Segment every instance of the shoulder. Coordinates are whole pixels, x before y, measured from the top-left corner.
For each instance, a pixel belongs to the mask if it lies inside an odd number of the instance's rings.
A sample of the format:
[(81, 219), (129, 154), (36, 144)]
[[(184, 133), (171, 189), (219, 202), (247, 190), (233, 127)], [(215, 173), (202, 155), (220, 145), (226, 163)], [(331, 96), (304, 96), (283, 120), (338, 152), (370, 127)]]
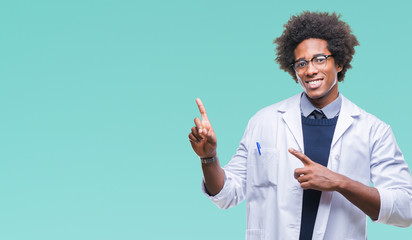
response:
[(390, 129), (390, 126), (380, 119), (374, 115), (366, 111), (355, 104), (343, 96), (342, 97), (342, 103), (341, 114), (350, 114), (351, 116), (354, 120), (356, 124), (364, 130), (369, 129), (369, 130), (372, 136), (373, 135), (377, 133), (382, 133)]

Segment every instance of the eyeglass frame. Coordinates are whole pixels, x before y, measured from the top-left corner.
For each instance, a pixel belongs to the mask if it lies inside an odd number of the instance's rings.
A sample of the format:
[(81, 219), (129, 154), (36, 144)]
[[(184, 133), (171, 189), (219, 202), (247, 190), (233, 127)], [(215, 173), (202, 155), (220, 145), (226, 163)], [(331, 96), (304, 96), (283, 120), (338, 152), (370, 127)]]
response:
[(297, 72), (299, 71), (297, 69), (296, 71), (295, 64), (298, 62), (306, 62), (307, 64), (306, 69), (308, 68), (309, 64), (310, 61), (314, 67), (319, 70), (315, 65), (313, 62), (314, 59), (321, 56), (325, 57), (326, 64), (327, 64), (327, 60), (329, 57), (333, 57), (333, 55), (327, 55), (321, 54), (317, 54), (317, 55), (313, 57), (309, 60), (305, 60), (305, 59), (294, 61), (295, 62), (291, 64), (292, 68)]

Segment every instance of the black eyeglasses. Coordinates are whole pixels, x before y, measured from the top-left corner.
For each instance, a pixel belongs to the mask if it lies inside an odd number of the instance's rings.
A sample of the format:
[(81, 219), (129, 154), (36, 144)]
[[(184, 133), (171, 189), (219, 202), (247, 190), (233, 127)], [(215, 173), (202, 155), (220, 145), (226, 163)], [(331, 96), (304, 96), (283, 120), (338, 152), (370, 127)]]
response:
[(329, 57), (333, 57), (333, 55), (318, 55), (316, 56), (309, 60), (300, 60), (296, 61), (292, 64), (291, 64), (295, 71), (299, 73), (304, 72), (307, 70), (310, 61), (311, 63), (312, 61), (313, 66), (317, 68), (319, 70), (323, 69), (327, 64), (327, 60)]

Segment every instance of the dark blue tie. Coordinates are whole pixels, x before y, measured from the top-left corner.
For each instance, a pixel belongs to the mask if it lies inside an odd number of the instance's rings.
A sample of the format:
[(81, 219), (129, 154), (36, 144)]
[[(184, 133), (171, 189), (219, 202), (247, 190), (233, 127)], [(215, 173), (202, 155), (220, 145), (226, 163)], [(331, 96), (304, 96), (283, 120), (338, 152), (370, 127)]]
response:
[(315, 110), (309, 115), (311, 115), (315, 117), (315, 119), (327, 119), (326, 115), (321, 111)]

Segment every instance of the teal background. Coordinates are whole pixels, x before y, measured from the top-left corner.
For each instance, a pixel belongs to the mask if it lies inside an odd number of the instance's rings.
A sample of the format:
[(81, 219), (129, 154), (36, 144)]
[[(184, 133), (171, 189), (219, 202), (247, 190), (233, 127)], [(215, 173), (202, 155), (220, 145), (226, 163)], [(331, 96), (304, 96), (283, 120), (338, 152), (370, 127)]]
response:
[[(411, 113), (410, 90), (412, 86), (410, 59), (412, 55), (411, 1), (287, 1), (215, 1), (184, 0), (168, 1), (85, 0), (57, 1), (2, 0), (0, 6), (0, 239), (10, 240), (25, 239), (244, 239), (245, 225), (245, 203), (228, 210), (219, 210), (200, 192), (201, 172), (199, 161), (191, 149), (187, 136), (198, 113), (194, 98), (199, 97), (203, 100), (219, 141), (218, 151), (222, 164), (226, 164), (234, 153), (249, 119), (259, 109), (298, 93), (302, 89), (274, 62), (273, 39), (281, 34), (283, 25), (291, 15), (306, 10), (338, 11), (351, 26), (361, 45), (357, 47), (352, 69), (348, 71), (345, 81), (340, 87), (342, 93), (358, 105), (391, 125), (407, 161), (412, 166)], [(368, 220), (368, 239), (412, 239), (412, 230), (372, 223)]]

